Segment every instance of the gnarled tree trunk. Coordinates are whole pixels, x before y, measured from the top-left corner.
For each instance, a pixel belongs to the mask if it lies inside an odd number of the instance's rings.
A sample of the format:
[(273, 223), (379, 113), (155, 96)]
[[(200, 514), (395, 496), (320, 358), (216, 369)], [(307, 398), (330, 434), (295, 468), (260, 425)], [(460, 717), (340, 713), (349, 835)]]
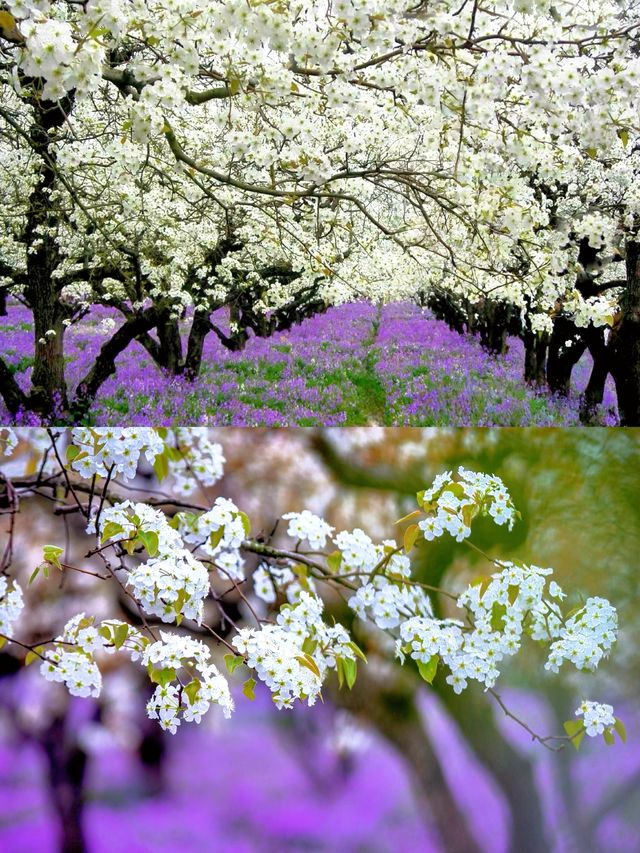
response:
[(615, 380), (621, 426), (640, 426), (640, 242), (629, 241), (626, 248), (627, 287), (622, 300), (620, 321), (612, 330), (609, 344), (611, 356), (611, 372)]

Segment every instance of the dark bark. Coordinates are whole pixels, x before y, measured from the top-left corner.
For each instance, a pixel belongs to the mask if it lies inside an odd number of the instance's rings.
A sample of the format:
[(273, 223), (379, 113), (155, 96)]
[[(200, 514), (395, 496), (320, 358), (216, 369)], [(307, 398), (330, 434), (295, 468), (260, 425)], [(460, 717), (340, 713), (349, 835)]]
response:
[(42, 737), (42, 744), (47, 759), (49, 785), (52, 799), (59, 821), (60, 845), (60, 853), (85, 853), (87, 848), (82, 825), (83, 799), (82, 795), (87, 761), (87, 755), (72, 737), (63, 719), (55, 717)]
[(522, 337), (525, 347), (525, 355), (524, 378), (527, 383), (542, 387), (546, 381), (546, 361), (549, 337), (548, 333), (542, 332), (533, 332), (530, 328), (526, 328), (522, 333)]
[(36, 96), (33, 100), (34, 120), (30, 130), (30, 145), (41, 161), (38, 178), (29, 198), (25, 235), (26, 241), (27, 283), (24, 296), (33, 313), (34, 327), (34, 364), (31, 381), (30, 407), (49, 418), (56, 409), (67, 410), (67, 392), (64, 374), (64, 320), (66, 315), (59, 298), (59, 285), (52, 275), (59, 262), (59, 254), (55, 239), (56, 214), (51, 205), (50, 195), (55, 185), (56, 176), (55, 153), (51, 136), (64, 122), (73, 102), (68, 98), (58, 105), (40, 101)]
[(183, 370), (183, 363), (182, 344), (179, 326), (177, 318), (170, 315), (168, 311), (163, 311), (160, 317), (157, 327), (157, 332), (159, 341), (160, 365), (172, 375), (179, 375)]
[(0, 358), (0, 393), (2, 396), (9, 412), (15, 415), (19, 409), (28, 407), (28, 399), (17, 383), (12, 372), (2, 358)]
[(501, 355), (507, 353), (507, 337), (513, 309), (508, 303), (487, 299), (483, 299), (476, 306), (479, 317), (477, 327), (480, 334), (480, 341), (483, 348), (496, 355)]
[(158, 315), (155, 307), (150, 307), (141, 313), (131, 317), (115, 332), (112, 338), (103, 345), (92, 367), (78, 385), (71, 411), (74, 422), (83, 419), (86, 415), (100, 387), (116, 370), (115, 360), (129, 345), (135, 339), (141, 335), (146, 333), (158, 323)]
[(442, 842), (442, 849), (448, 853), (479, 853), (480, 847), (469, 830), (466, 820), (449, 788), (439, 760), (425, 731), (415, 699), (415, 688), (412, 679), (400, 676), (385, 678), (383, 683), (374, 679), (367, 667), (361, 667), (353, 691), (335, 690), (332, 695), (336, 702), (371, 723), (397, 751), (408, 766), (420, 808), (436, 827)]
[(212, 329), (212, 325), (209, 316), (209, 312), (195, 311), (187, 344), (187, 350), (184, 365), (184, 372), (186, 377), (190, 380), (196, 379), (200, 372), (205, 341), (208, 334)]
[(569, 317), (560, 314), (553, 319), (553, 330), (550, 337), (546, 372), (547, 380), (550, 390), (557, 394), (568, 397), (570, 393), (572, 371), (588, 346), (581, 331)]
[(470, 689), (462, 696), (457, 696), (446, 684), (438, 683), (437, 687), (440, 698), (460, 727), (473, 751), (497, 781), (509, 805), (511, 817), (511, 834), (509, 850), (513, 853), (547, 853), (550, 848), (545, 835), (545, 824), (531, 764), (528, 760), (514, 749), (504, 738), (497, 727), (493, 709), (484, 695)]
[(6, 287), (0, 287), (0, 316), (7, 316), (7, 291)]
[(427, 305), (433, 313), (436, 318), (445, 321), (450, 329), (462, 334), (470, 330), (471, 320), (469, 312), (464, 310), (453, 295), (442, 291), (433, 291), (427, 298)]
[(622, 299), (620, 321), (612, 328), (609, 345), (611, 358), (611, 371), (615, 381), (621, 426), (640, 426), (640, 242), (634, 241), (627, 242), (626, 253), (627, 287)]
[(588, 425), (594, 424), (597, 420), (596, 415), (598, 409), (603, 403), (606, 381), (610, 371), (610, 354), (605, 338), (605, 332), (603, 328), (590, 327), (585, 330), (589, 351), (593, 359), (593, 364), (589, 380), (580, 400), (580, 419), (583, 424)]

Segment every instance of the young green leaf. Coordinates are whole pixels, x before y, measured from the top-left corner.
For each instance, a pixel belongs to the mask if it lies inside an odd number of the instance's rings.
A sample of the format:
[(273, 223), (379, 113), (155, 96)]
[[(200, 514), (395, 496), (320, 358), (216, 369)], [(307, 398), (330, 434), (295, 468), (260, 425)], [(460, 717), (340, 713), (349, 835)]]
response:
[(228, 671), (231, 674), (240, 666), (245, 662), (242, 656), (233, 654), (228, 652), (224, 657), (225, 664)]
[(418, 537), (420, 530), (417, 524), (412, 524), (405, 530), (403, 539), (403, 543), (404, 549), (406, 553), (410, 552), (414, 545)]
[(436, 674), (439, 662), (439, 655), (435, 654), (426, 663), (419, 661), (417, 663), (418, 670), (421, 676), (427, 683), (432, 684), (434, 678)]
[(254, 690), (256, 683), (256, 679), (250, 678), (244, 682), (243, 687), (243, 693), (249, 700), (253, 701), (255, 698)]
[(145, 548), (150, 557), (156, 556), (158, 552), (159, 542), (158, 534), (153, 531), (139, 531), (138, 537)]
[(349, 658), (344, 658), (343, 663), (345, 679), (350, 690), (353, 686), (356, 680), (357, 672), (357, 664), (356, 660)]
[(627, 735), (626, 730), (624, 723), (620, 719), (616, 717), (615, 719), (614, 728), (623, 743), (626, 743), (627, 739)]
[(572, 745), (578, 750), (585, 735), (584, 723), (580, 720), (569, 720), (564, 722), (563, 726), (565, 731), (571, 740)]
[(116, 649), (120, 649), (124, 644), (128, 636), (129, 630), (129, 626), (125, 623), (119, 625), (114, 628), (114, 644)]

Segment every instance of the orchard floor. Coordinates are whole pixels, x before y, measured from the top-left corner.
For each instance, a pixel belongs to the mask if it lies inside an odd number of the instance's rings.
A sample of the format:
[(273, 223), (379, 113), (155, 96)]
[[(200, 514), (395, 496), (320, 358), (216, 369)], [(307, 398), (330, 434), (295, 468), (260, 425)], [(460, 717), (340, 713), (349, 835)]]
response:
[[(510, 338), (508, 354), (495, 358), (484, 351), (476, 338), (461, 336), (411, 303), (395, 303), (380, 310), (364, 302), (334, 308), (268, 339), (252, 338), (242, 352), (227, 351), (212, 332), (206, 340), (202, 371), (195, 383), (169, 376), (156, 367), (142, 346), (136, 342), (117, 359), (117, 373), (104, 384), (91, 411), (92, 424), (282, 426), (349, 425), (578, 426), (578, 395), (588, 380), (591, 363), (587, 354), (575, 368), (573, 394), (568, 400), (532, 390), (522, 381), (523, 347), (520, 339)], [(108, 334), (111, 319), (121, 322), (113, 310), (99, 308), (66, 333), (69, 383), (71, 387), (82, 378)], [(32, 338), (29, 312), (20, 305), (12, 304), (7, 317), (0, 319), (0, 351), (13, 368), (20, 384), (27, 388), (32, 364)], [(617, 424), (615, 393), (609, 378), (599, 422), (608, 426)], [(0, 422), (8, 422), (10, 417), (0, 403)], [(29, 416), (19, 416), (19, 422), (30, 423)], [(217, 323), (224, 326), (224, 315), (220, 313)]]
[[(96, 722), (95, 709), (89, 700), (72, 700), (70, 718), (90, 756), (84, 798), (84, 824), (88, 853), (179, 853), (395, 853), (399, 851), (445, 853), (432, 819), (415, 797), (407, 767), (400, 758), (375, 732), (338, 718), (330, 705), (276, 712), (264, 690), (257, 690), (253, 706), (239, 699), (232, 720), (206, 716), (210, 724), (185, 724), (174, 737), (163, 735), (166, 752), (161, 763), (142, 765), (134, 746), (137, 729), (125, 714), (118, 727), (124, 743)], [(569, 755), (577, 802), (567, 802), (554, 756), (506, 718), (497, 716), (503, 736), (531, 761), (549, 853), (575, 853), (574, 828), (599, 815), (589, 832), (596, 850), (612, 853), (637, 853), (638, 812), (633, 807), (639, 768), (637, 739), (607, 750), (601, 742), (586, 743), (578, 755)], [(0, 849), (9, 853), (57, 853), (57, 820), (47, 785), (45, 757), (35, 740), (17, 736), (3, 715), (0, 700)], [(424, 724), (451, 791), (481, 853), (508, 853), (511, 815), (503, 792), (431, 695), (424, 691), (421, 702)], [(548, 707), (527, 693), (507, 693), (507, 700), (514, 711), (553, 728)], [(4, 687), (6, 702), (17, 702), (28, 719), (39, 719), (40, 708), (33, 685), (27, 689), (23, 678)], [(623, 711), (630, 733), (637, 731), (637, 708)], [(26, 694), (34, 701), (31, 711), (24, 711)]]

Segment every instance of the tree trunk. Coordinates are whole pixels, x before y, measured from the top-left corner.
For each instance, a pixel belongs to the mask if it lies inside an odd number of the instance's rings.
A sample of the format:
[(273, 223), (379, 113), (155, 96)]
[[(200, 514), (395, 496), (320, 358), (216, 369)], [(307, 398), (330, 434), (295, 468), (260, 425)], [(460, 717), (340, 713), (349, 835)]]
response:
[(184, 364), (184, 371), (186, 378), (192, 381), (196, 379), (200, 372), (205, 341), (212, 327), (208, 311), (196, 311), (193, 318), (187, 345), (187, 351)]
[(333, 690), (333, 698), (337, 703), (369, 721), (398, 752), (407, 764), (414, 783), (419, 805), (439, 832), (443, 849), (449, 853), (479, 853), (480, 847), (469, 830), (466, 820), (448, 786), (437, 756), (424, 729), (415, 700), (415, 688), (412, 679), (397, 674), (385, 679), (383, 683), (373, 678), (367, 667), (362, 667), (352, 691)]
[(181, 374), (184, 368), (182, 352), (182, 344), (178, 320), (174, 317), (171, 317), (168, 311), (163, 311), (157, 329), (159, 341), (160, 366), (174, 376)]
[(83, 853), (87, 850), (82, 824), (83, 798), (83, 785), (87, 761), (87, 755), (71, 737), (66, 729), (64, 720), (56, 716), (43, 736), (42, 743), (48, 763), (48, 778), (53, 803), (59, 820), (60, 832), (59, 853)]
[(436, 683), (435, 686), (441, 699), (459, 726), (472, 749), (482, 763), (495, 779), (508, 803), (511, 817), (511, 835), (509, 849), (512, 853), (547, 853), (550, 847), (545, 835), (544, 819), (531, 763), (513, 748), (505, 739), (497, 727), (493, 709), (485, 695), (476, 690), (468, 689), (463, 696), (456, 695), (446, 683)]
[(548, 333), (534, 332), (529, 329), (525, 329), (522, 334), (522, 338), (525, 346), (525, 361), (524, 374), (525, 382), (542, 387), (546, 381), (546, 360), (548, 343), (549, 337)]
[(604, 329), (590, 327), (587, 331), (589, 351), (593, 359), (593, 365), (589, 380), (580, 400), (580, 419), (582, 424), (589, 425), (596, 423), (596, 412), (603, 402), (606, 382), (610, 369), (609, 351), (606, 343)]
[(627, 287), (622, 300), (620, 322), (612, 330), (610, 339), (611, 371), (615, 381), (621, 426), (640, 426), (640, 242), (629, 241), (626, 248)]
[(0, 316), (7, 316), (7, 289), (4, 287), (0, 287)]
[[(553, 331), (550, 338), (546, 371), (547, 382), (551, 391), (567, 398), (570, 393), (572, 371), (587, 347), (583, 336), (570, 318), (562, 316), (554, 318)], [(575, 337), (579, 337), (578, 342)]]
[(30, 131), (32, 149), (41, 160), (38, 180), (29, 198), (26, 228), (27, 285), (25, 295), (34, 317), (34, 364), (31, 381), (30, 407), (46, 417), (52, 417), (57, 410), (67, 411), (67, 392), (64, 374), (64, 310), (59, 297), (58, 284), (52, 275), (59, 262), (59, 254), (54, 235), (57, 222), (57, 215), (51, 204), (50, 195), (55, 185), (55, 155), (50, 134), (64, 122), (69, 103), (57, 105), (39, 101), (34, 104), (34, 122)]
[(115, 360), (129, 345), (133, 340), (146, 333), (158, 324), (158, 314), (156, 308), (152, 306), (139, 314), (131, 316), (114, 334), (111, 339), (104, 343), (93, 365), (77, 387), (71, 413), (74, 422), (78, 422), (85, 418), (98, 391), (102, 385), (116, 370)]

